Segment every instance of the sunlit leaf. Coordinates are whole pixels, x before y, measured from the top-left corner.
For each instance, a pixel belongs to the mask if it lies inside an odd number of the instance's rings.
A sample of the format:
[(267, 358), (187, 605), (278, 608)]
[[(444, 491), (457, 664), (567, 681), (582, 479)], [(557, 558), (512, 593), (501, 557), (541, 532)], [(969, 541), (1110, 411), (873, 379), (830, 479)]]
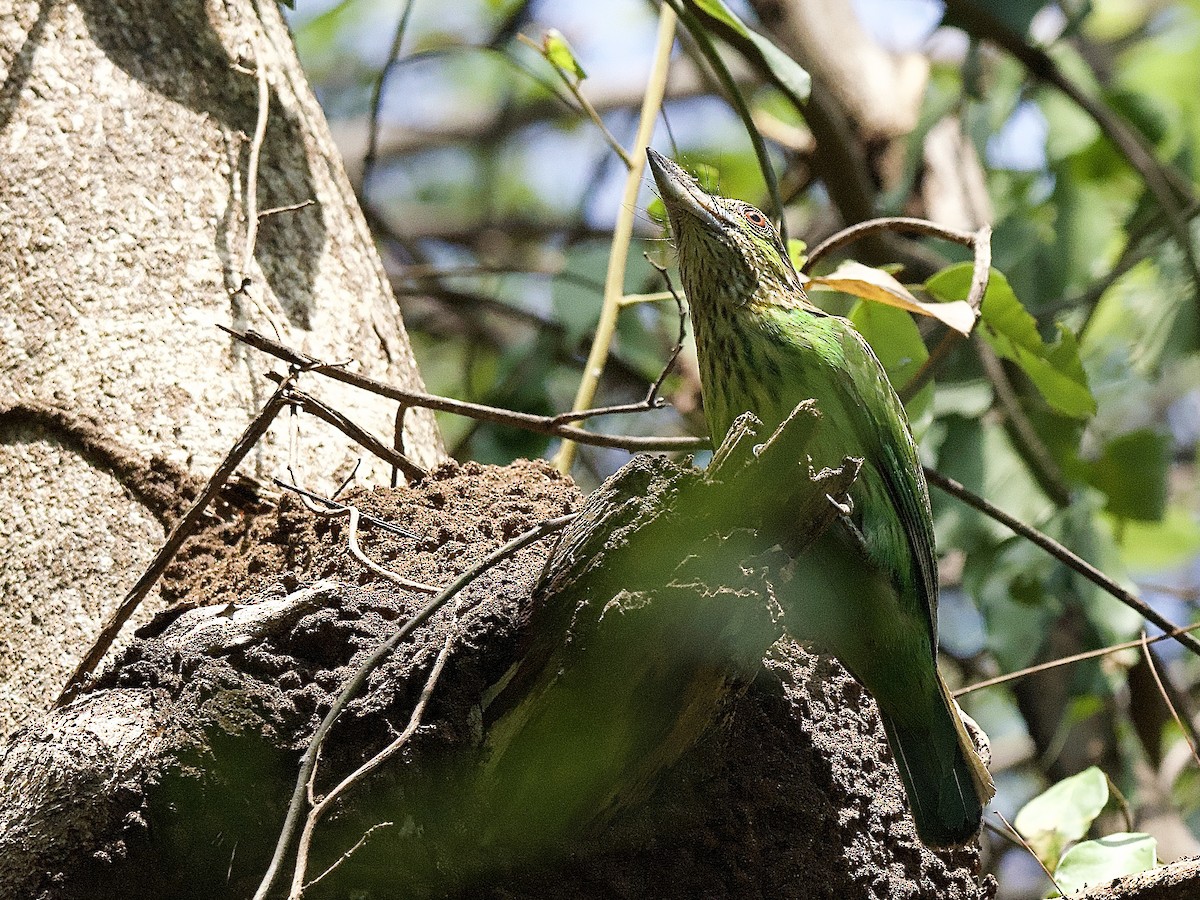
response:
[(1063, 857), (1055, 873), (1055, 880), (1066, 895), (1085, 887), (1098, 885), (1120, 877), (1154, 868), (1157, 863), (1156, 853), (1157, 847), (1156, 840), (1147, 833), (1113, 833), (1103, 838), (1083, 842), (1069, 849)]
[(551, 28), (547, 30), (543, 38), (542, 50), (546, 59), (562, 72), (577, 81), (585, 80), (587, 76), (570, 45), (562, 34), (556, 29)]
[(1113, 524), (1123, 564), (1130, 570), (1144, 572), (1158, 572), (1181, 565), (1195, 558), (1200, 551), (1200, 525), (1191, 511), (1181, 506), (1168, 506), (1159, 522), (1120, 521)]
[[(1096, 414), (1096, 402), (1089, 388), (1087, 378), (1080, 360), (1076, 338), (1072, 332), (1060, 325), (1057, 341), (1046, 345), (1039, 332), (1036, 322), (1019, 301), (1003, 274), (993, 269), (982, 305), (982, 333), (998, 355), (1017, 364), (1031, 380), (1050, 406), (1065, 415), (1082, 419)], [(925, 289), (932, 295), (945, 300), (965, 299), (971, 282), (972, 266), (967, 262), (942, 270), (926, 282)]]
[(1054, 871), (1064, 848), (1070, 843), (1083, 837), (1108, 801), (1109, 794), (1107, 778), (1099, 768), (1092, 766), (1078, 774), (1062, 780), (1028, 802), (1018, 813), (1013, 823), (1017, 831), (1024, 837), (1048, 869)]
[(656, 197), (647, 204), (646, 211), (648, 216), (654, 221), (665, 226), (669, 221), (667, 210), (661, 198)]
[(934, 318), (965, 335), (970, 333), (976, 318), (975, 313), (965, 301), (956, 301), (944, 303), (927, 303), (918, 299), (888, 272), (853, 261), (845, 261), (831, 275), (811, 277), (810, 283), (814, 288), (835, 290), (852, 295)]
[(768, 39), (746, 26), (722, 0), (688, 0), (688, 5), (705, 16), (720, 36), (739, 49), (757, 56), (776, 79), (779, 85), (799, 101), (806, 100), (811, 89), (811, 79), (808, 72)]
[(798, 272), (803, 266), (807, 259), (807, 243), (800, 239), (790, 238), (787, 246), (789, 258)]
[[(899, 390), (910, 381), (929, 356), (913, 318), (900, 309), (875, 303), (858, 302), (850, 313), (849, 318), (869, 343), (885, 369), (893, 385)], [(905, 406), (917, 439), (927, 423), (922, 421), (931, 404), (935, 386), (930, 382), (918, 391)]]

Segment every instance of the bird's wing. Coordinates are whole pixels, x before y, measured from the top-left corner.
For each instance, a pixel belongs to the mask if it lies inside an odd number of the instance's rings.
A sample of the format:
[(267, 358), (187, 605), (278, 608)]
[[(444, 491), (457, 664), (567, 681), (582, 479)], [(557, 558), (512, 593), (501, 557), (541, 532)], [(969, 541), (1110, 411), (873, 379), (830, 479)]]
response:
[(842, 321), (841, 344), (846, 368), (851, 377), (835, 380), (846, 408), (859, 410), (860, 415), (853, 417), (860, 445), (877, 463), (877, 469), (903, 527), (912, 564), (913, 576), (929, 620), (933, 647), (937, 647), (937, 572), (932, 517), (928, 492), (917, 447), (910, 432), (906, 412), (882, 365), (866, 342), (848, 322)]

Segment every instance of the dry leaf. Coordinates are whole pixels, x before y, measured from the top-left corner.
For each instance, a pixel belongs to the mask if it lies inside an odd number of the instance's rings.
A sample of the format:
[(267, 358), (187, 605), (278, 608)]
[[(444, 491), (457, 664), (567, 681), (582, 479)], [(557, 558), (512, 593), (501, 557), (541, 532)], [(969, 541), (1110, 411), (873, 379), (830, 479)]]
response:
[(925, 302), (918, 299), (891, 275), (880, 269), (870, 267), (854, 261), (845, 261), (830, 275), (811, 277), (805, 287), (834, 290), (934, 318), (964, 335), (970, 334), (976, 319), (976, 313), (966, 301), (941, 302)]

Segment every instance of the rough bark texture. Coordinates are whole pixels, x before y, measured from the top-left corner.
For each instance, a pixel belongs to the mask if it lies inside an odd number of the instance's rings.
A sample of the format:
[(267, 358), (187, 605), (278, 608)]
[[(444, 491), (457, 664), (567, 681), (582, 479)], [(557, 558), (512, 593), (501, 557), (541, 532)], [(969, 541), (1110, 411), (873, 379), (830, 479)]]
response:
[[(548, 550), (544, 542), (493, 569), (471, 586), (456, 611), (441, 612), (385, 665), (334, 731), (322, 755), (322, 772), (346, 772), (402, 729), (436, 654), (448, 635), (455, 648), (422, 728), (409, 749), (360, 787), (318, 832), (309, 873), (318, 874), (375, 823), (385, 822), (345, 864), (305, 896), (346, 896), (597, 897), (990, 898), (995, 882), (979, 876), (976, 849), (932, 855), (915, 838), (901, 786), (872, 701), (837, 663), (784, 638), (748, 673), (699, 740), (648, 786), (649, 799), (625, 805), (599, 829), (547, 833), (537, 816), (502, 823), (518, 840), (501, 855), (481, 837), (473, 780), (489, 751), (481, 726), (485, 692), (524, 651), (523, 614)], [(179, 608), (219, 604), (162, 616), (144, 630), (90, 694), (16, 733), (0, 762), (0, 895), (45, 898), (157, 896), (248, 897), (264, 868), (295, 776), (297, 756), (349, 669), (424, 600), (367, 571), (346, 550), (345, 520), (318, 519), (288, 500), (277, 514), (261, 516), (246, 533), (227, 525), (193, 545), (173, 576), (191, 587)], [(364, 549), (377, 561), (410, 578), (440, 583), (527, 527), (580, 502), (574, 488), (542, 463), (518, 463), (508, 468), (446, 465), (416, 487), (358, 492), (352, 502), (422, 535), (416, 540), (363, 530)], [(623, 476), (644, 489), (605, 514), (589, 499), (592, 520), (625, 521), (598, 554), (558, 553), (568, 583), (578, 585), (584, 570), (623, 560), (637, 524), (656, 521), (699, 477), (662, 461), (637, 460)], [(601, 593), (576, 609), (574, 632), (588, 607), (620, 617), (685, 594), (698, 604), (721, 599), (715, 585), (674, 584), (646, 605), (618, 609)], [(749, 564), (733, 574), (737, 603), (770, 607), (764, 565)], [(700, 633), (661, 652), (708, 646)], [(685, 572), (703, 554), (679, 550)], [(591, 744), (610, 738), (603, 730), (583, 733)], [(603, 697), (581, 705), (585, 723)], [(681, 634), (695, 622), (677, 619)]]
[(1200, 857), (1177, 861), (1156, 869), (1116, 879), (1106, 884), (1091, 887), (1072, 895), (1072, 900), (1191, 900), (1200, 894)]
[[(209, 473), (272, 387), (260, 378), (269, 363), (236, 347), (215, 325), (254, 326), (329, 359), (350, 358), (371, 374), (415, 387), (420, 385), (403, 327), (370, 237), (275, 3), (227, 2), (0, 2), (0, 347), (0, 529), (5, 545), (0, 558), (0, 734), (52, 698), (111, 608), (144, 565), (179, 506)], [(257, 210), (314, 201), (304, 208), (262, 217), (252, 258), (246, 262), (247, 180), (259, 98), (257, 75), (235, 69), (235, 62), (269, 73), (269, 118), (258, 171)], [(356, 455), (339, 436), (318, 425), (305, 427), (305, 475), (321, 486), (346, 474)], [(375, 398), (326, 386), (326, 398), (378, 435), (392, 433), (394, 407)], [(429, 464), (442, 452), (431, 416), (408, 416), (408, 450)], [(278, 428), (253, 456), (253, 475), (279, 472), (283, 443)]]

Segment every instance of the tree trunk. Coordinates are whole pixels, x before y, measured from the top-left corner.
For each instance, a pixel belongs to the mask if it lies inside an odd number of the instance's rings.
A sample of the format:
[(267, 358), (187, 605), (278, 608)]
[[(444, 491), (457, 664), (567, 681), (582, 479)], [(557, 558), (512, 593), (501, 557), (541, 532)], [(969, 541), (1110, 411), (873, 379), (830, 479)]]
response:
[[(403, 326), (369, 233), (277, 8), (273, 2), (137, 2), (22, 3), (0, 0), (0, 140), (4, 145), (0, 179), (0, 327), (4, 350), (0, 386), (0, 591), (0, 733), (6, 733), (52, 698), (182, 509), (268, 395), (267, 360), (238, 346), (216, 325), (257, 328), (326, 359), (351, 359), (367, 373), (412, 387), (421, 385)], [(338, 433), (305, 424), (296, 474), (318, 490), (349, 474), (357, 451)], [(324, 398), (390, 443), (395, 406), (366, 394), (323, 384)], [(406, 450), (427, 466), (443, 458), (431, 415), (406, 416)], [(242, 472), (261, 478), (282, 474), (286, 445), (281, 422), (256, 449)], [(269, 105), (260, 153), (254, 138), (261, 103), (257, 72), (265, 72)], [(379, 480), (389, 472), (369, 463), (365, 478)], [(247, 223), (259, 225), (250, 247)]]

